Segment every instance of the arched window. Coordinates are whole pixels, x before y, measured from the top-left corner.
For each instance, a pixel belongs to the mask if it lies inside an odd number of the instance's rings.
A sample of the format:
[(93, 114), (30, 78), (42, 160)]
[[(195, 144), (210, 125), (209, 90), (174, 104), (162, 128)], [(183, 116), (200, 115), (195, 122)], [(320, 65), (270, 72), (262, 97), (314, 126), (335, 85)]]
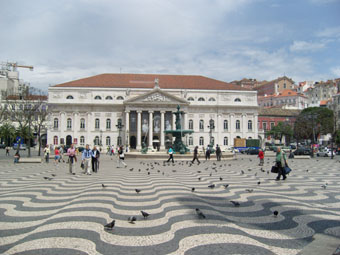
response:
[(123, 119), (119, 118), (117, 120), (117, 125), (121, 125), (122, 124), (122, 120)]
[(85, 145), (85, 138), (86, 137), (82, 136), (80, 138), (80, 145), (83, 146)]
[(58, 129), (58, 125), (59, 123), (58, 118), (54, 118), (54, 129)]
[(209, 129), (215, 130), (215, 127), (214, 120), (211, 119), (209, 122)]
[(101, 96), (97, 95), (97, 97), (96, 95), (94, 99), (97, 100), (101, 100), (102, 99)]
[(110, 96), (106, 96), (106, 98), (104, 99), (108, 100), (112, 100), (114, 99)]
[(236, 102), (241, 102), (241, 99), (239, 98), (237, 98), (233, 101)]
[(109, 146), (111, 145), (111, 139), (108, 135), (106, 138), (106, 145)]
[(224, 144), (223, 142), (224, 146), (226, 146), (228, 145), (228, 137), (224, 137)]
[(73, 119), (69, 118), (67, 120), (67, 129), (72, 129), (72, 120)]
[(68, 99), (74, 99), (72, 95), (69, 95), (65, 98)]
[(80, 120), (80, 129), (85, 129), (85, 120), (86, 119), (82, 118)]
[(192, 147), (193, 143), (193, 137), (191, 135), (189, 138), (189, 147), (191, 145)]
[(236, 130), (239, 131), (240, 131), (240, 120), (236, 120)]
[(122, 140), (121, 136), (118, 136), (117, 139), (117, 144), (118, 146), (122, 145)]
[(118, 95), (117, 100), (123, 100), (125, 99), (121, 96), (119, 96)]
[(210, 140), (210, 144), (214, 145), (215, 144), (215, 140), (213, 136), (212, 136)]
[(248, 130), (252, 130), (252, 121), (250, 120), (248, 120)]
[(208, 101), (216, 101), (215, 98), (211, 97), (211, 99), (210, 97)]
[(204, 137), (200, 137), (199, 140), (199, 144), (200, 146), (204, 146)]
[(198, 98), (198, 101), (204, 101), (206, 100), (202, 97)]
[(194, 101), (194, 98), (192, 97), (190, 97), (186, 100), (190, 101)]
[(193, 130), (193, 120), (190, 119), (189, 122), (189, 130)]
[(100, 141), (99, 136), (96, 136), (94, 140), (94, 145), (98, 146), (99, 144), (100, 146)]
[(224, 120), (224, 125), (223, 123), (224, 130), (228, 130), (228, 120)]
[(205, 121), (201, 120), (199, 122), (199, 128), (201, 131), (204, 130), (204, 122)]
[(100, 127), (100, 122), (99, 118), (96, 118), (95, 121), (95, 129), (99, 129)]
[(106, 129), (109, 130), (111, 129), (111, 119), (106, 119)]
[(58, 145), (58, 136), (54, 136), (53, 140), (53, 144), (56, 145)]

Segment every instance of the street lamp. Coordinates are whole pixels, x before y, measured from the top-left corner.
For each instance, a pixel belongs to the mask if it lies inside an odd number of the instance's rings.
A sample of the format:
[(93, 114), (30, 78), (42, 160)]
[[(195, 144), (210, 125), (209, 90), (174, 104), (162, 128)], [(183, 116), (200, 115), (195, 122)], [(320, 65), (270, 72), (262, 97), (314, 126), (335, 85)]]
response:
[(102, 146), (102, 138), (103, 132), (104, 131), (100, 130), (100, 146)]
[(312, 120), (312, 149), (311, 156), (313, 159), (314, 155), (314, 141), (315, 137), (314, 122), (316, 116), (317, 118), (317, 114), (315, 113), (310, 113), (312, 114), (308, 114), (307, 117), (307, 118)]
[(122, 128), (125, 126), (120, 122), (122, 121), (118, 121), (118, 124), (116, 126), (119, 131), (118, 141), (117, 142), (118, 146), (121, 146), (121, 134)]
[(212, 130), (215, 129), (214, 122), (214, 120), (212, 119), (210, 119), (208, 128), (210, 129), (210, 147), (213, 147), (212, 140)]

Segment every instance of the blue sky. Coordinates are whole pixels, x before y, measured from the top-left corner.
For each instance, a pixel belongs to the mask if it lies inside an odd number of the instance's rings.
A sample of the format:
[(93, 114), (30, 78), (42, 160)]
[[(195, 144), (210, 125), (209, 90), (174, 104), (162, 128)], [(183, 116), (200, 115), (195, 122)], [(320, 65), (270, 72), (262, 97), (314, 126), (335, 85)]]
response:
[(2, 28), (0, 36), (0, 61), (12, 61), (35, 66), (33, 73), (24, 69), (20, 69), (21, 78), (28, 82), (33, 86), (43, 88), (56, 84), (101, 73), (154, 73), (203, 75), (225, 81), (247, 78), (255, 78), (259, 80), (271, 80), (285, 74), (297, 82), (307, 80), (317, 81), (331, 79), (340, 77), (340, 0), (175, 0), (65, 0), (55, 1), (35, 0), (27, 1), (14, 0), (1, 2), (0, 23)]

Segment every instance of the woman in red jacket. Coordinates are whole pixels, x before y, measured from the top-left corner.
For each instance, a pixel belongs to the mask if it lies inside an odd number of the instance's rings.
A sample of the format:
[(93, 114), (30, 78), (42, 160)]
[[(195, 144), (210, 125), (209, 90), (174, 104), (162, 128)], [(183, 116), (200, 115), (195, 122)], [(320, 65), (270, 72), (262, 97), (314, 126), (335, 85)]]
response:
[(264, 153), (260, 148), (258, 156), (260, 160), (260, 162), (259, 166), (263, 166), (264, 162)]

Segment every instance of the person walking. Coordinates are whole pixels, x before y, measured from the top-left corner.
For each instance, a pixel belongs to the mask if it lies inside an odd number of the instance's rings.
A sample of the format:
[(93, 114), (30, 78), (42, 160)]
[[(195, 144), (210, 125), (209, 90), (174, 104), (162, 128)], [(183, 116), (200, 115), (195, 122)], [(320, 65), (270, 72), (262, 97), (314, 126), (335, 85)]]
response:
[(122, 163), (126, 169), (127, 165), (124, 161), (125, 159), (124, 149), (123, 146), (120, 146), (118, 150), (118, 154), (117, 152), (118, 158), (118, 164), (117, 168), (120, 168), (121, 166)]
[(97, 150), (96, 146), (94, 146), (92, 150), (92, 171), (96, 173), (99, 169), (99, 163), (100, 151)]
[(263, 166), (264, 162), (264, 153), (262, 149), (260, 149), (258, 155), (258, 157), (260, 160), (259, 166)]
[(58, 147), (56, 147), (54, 151), (55, 156), (54, 161), (55, 159), (55, 165), (57, 165), (60, 161), (60, 152)]
[(91, 175), (90, 160), (91, 162), (92, 154), (92, 150), (90, 149), (88, 144), (86, 144), (86, 148), (83, 150), (82, 157), (82, 162), (84, 165), (84, 174)]
[(171, 145), (168, 151), (169, 157), (167, 161), (168, 163), (171, 159), (173, 164), (174, 162), (173, 153), (173, 149)]
[(196, 159), (199, 165), (200, 163), (200, 162), (198, 158), (198, 147), (197, 145), (194, 149), (194, 156), (192, 162), (193, 164)]
[(70, 148), (67, 151), (67, 156), (69, 157), (68, 161), (69, 165), (69, 170), (70, 174), (76, 174), (73, 171), (74, 165), (77, 160), (76, 155), (76, 149), (74, 148), (74, 144), (71, 144)]
[(207, 161), (209, 159), (210, 161), (210, 157), (211, 151), (210, 146), (208, 145), (205, 152), (205, 157)]
[(7, 145), (5, 149), (6, 151), (6, 156), (10, 156), (10, 147), (8, 146)]
[(217, 143), (216, 148), (216, 155), (217, 161), (221, 161), (221, 156), (222, 152), (221, 149)]
[(282, 151), (280, 147), (277, 147), (276, 160), (276, 165), (278, 168), (278, 175), (276, 179), (276, 181), (280, 180), (281, 175), (283, 176), (283, 180), (287, 179), (286, 178), (286, 175), (284, 167), (287, 165), (286, 161), (286, 157), (284, 152)]
[(44, 147), (44, 152), (45, 162), (48, 163), (49, 163), (49, 159), (50, 151), (49, 145), (46, 145), (45, 149)]
[(18, 151), (17, 151), (14, 156), (14, 163), (19, 163), (20, 155)]

